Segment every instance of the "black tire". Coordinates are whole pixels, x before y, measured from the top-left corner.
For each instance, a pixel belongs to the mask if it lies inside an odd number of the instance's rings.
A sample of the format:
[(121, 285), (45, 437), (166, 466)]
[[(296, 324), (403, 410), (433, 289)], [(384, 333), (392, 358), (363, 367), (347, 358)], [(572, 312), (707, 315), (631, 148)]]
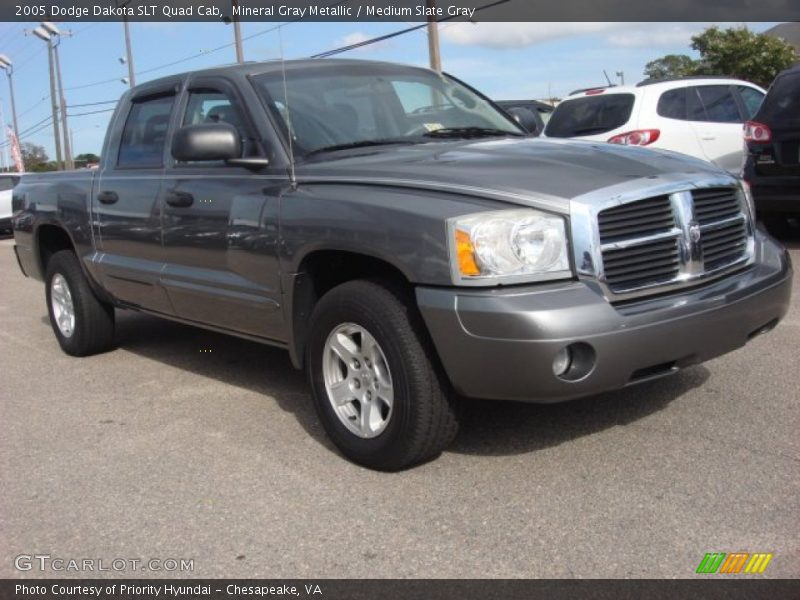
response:
[[(454, 395), (448, 392), (448, 383), (437, 366), (436, 358), (412, 299), (400, 290), (371, 281), (358, 280), (345, 283), (329, 291), (317, 304), (311, 318), (309, 339), (306, 348), (305, 364), (316, 408), (324, 428), (333, 442), (348, 459), (369, 468), (385, 471), (395, 471), (435, 458), (452, 441), (458, 430)], [(332, 331), (344, 323), (352, 323), (364, 328), (379, 343), (390, 369), (394, 399), (385, 429), (376, 437), (365, 439), (350, 431), (337, 415), (328, 396), (323, 375), (324, 346)]]
[[(59, 344), (64, 352), (73, 356), (86, 356), (106, 351), (113, 347), (114, 331), (114, 309), (112, 305), (100, 301), (91, 289), (74, 253), (68, 250), (56, 252), (48, 261), (45, 278), (47, 307), (51, 325)], [(72, 334), (66, 337), (57, 325), (52, 302), (52, 280), (58, 274), (65, 280), (70, 293), (74, 309), (75, 322)]]

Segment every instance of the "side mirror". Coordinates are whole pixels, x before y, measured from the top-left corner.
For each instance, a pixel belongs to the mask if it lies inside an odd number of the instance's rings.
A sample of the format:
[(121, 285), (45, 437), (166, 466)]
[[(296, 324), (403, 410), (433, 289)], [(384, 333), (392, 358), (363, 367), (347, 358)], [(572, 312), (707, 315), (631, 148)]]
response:
[(536, 136), (540, 134), (542, 128), (538, 119), (531, 110), (521, 107), (514, 107), (507, 110), (508, 114), (527, 131), (532, 135)]
[(182, 127), (175, 132), (172, 142), (171, 151), (174, 158), (179, 161), (210, 161), (231, 160), (240, 158), (242, 153), (242, 144), (238, 130), (233, 126), (227, 123), (202, 123)]

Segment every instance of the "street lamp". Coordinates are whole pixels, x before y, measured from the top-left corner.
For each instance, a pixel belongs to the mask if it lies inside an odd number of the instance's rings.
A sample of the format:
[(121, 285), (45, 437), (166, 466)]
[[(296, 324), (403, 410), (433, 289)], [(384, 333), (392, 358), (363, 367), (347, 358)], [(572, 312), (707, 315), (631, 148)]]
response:
[(56, 139), (56, 148), (57, 160), (60, 166), (62, 162), (57, 120), (59, 104), (63, 129), (64, 165), (68, 170), (74, 168), (72, 157), (71, 146), (68, 133), (68, 122), (67, 107), (63, 91), (59, 54), (58, 49), (61, 39), (65, 35), (72, 35), (68, 32), (62, 32), (51, 22), (42, 22), (40, 27), (34, 29), (33, 34), (48, 43), (48, 54), (51, 78), (51, 96), (53, 101), (54, 135)]
[(14, 132), (19, 142), (19, 133), (15, 103), (15, 99), (13, 83), (13, 63), (9, 57), (4, 54), (0, 54), (0, 66), (6, 73), (8, 78), (10, 93), (12, 113), (12, 119)]
[[(128, 75), (126, 83), (132, 88), (135, 86), (135, 81), (134, 66), (130, 33), (129, 24), (126, 11), (123, 11), (123, 22), (126, 52), (126, 60), (128, 67)], [(115, 0), (116, 8), (123, 8), (130, 3), (130, 0)], [(123, 62), (122, 58), (119, 62)]]
[(63, 164), (61, 146), (58, 113), (59, 112), (58, 99), (56, 92), (52, 36), (44, 27), (37, 27), (30, 32), (40, 39), (46, 42), (48, 47), (48, 60), (50, 83), (50, 92), (51, 98), (54, 142), (56, 157), (56, 162), (59, 169), (63, 168)]
[(72, 155), (72, 144), (69, 133), (67, 109), (67, 105), (64, 92), (58, 48), (62, 37), (73, 35), (68, 31), (60, 31), (52, 22), (42, 22), (41, 25), (56, 41), (53, 45), (58, 92), (62, 118), (64, 153), (65, 162), (67, 169), (74, 169), (74, 163)]

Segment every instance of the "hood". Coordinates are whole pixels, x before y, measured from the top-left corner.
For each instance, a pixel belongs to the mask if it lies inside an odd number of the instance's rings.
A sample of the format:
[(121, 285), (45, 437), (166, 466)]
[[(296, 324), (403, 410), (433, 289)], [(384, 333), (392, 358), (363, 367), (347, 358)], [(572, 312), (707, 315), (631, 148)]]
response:
[(414, 145), (383, 146), (331, 153), (322, 160), (299, 164), (295, 170), (299, 181), (329, 181), (381, 185), (399, 185), (490, 197), (527, 205), (542, 205), (564, 211), (568, 209), (570, 199), (605, 188), (625, 184), (641, 179), (643, 186), (656, 185), (654, 180), (680, 173), (688, 178), (726, 175), (723, 171), (711, 164), (681, 154), (596, 142), (534, 138), (506, 138), (498, 140), (436, 142)]

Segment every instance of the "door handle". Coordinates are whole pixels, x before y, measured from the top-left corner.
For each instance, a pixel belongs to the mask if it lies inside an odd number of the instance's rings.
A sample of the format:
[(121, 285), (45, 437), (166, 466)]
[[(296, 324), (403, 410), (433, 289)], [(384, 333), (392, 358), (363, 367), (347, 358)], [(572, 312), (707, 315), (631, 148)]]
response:
[(710, 133), (704, 133), (700, 136), (702, 140), (707, 141), (711, 141), (716, 139), (716, 136)]
[(100, 203), (107, 204), (113, 204), (115, 203), (120, 199), (117, 193), (113, 191), (103, 191), (98, 194), (97, 198)]
[(174, 207), (188, 207), (192, 205), (194, 200), (193, 195), (187, 192), (177, 191), (171, 191), (166, 193), (166, 203)]

